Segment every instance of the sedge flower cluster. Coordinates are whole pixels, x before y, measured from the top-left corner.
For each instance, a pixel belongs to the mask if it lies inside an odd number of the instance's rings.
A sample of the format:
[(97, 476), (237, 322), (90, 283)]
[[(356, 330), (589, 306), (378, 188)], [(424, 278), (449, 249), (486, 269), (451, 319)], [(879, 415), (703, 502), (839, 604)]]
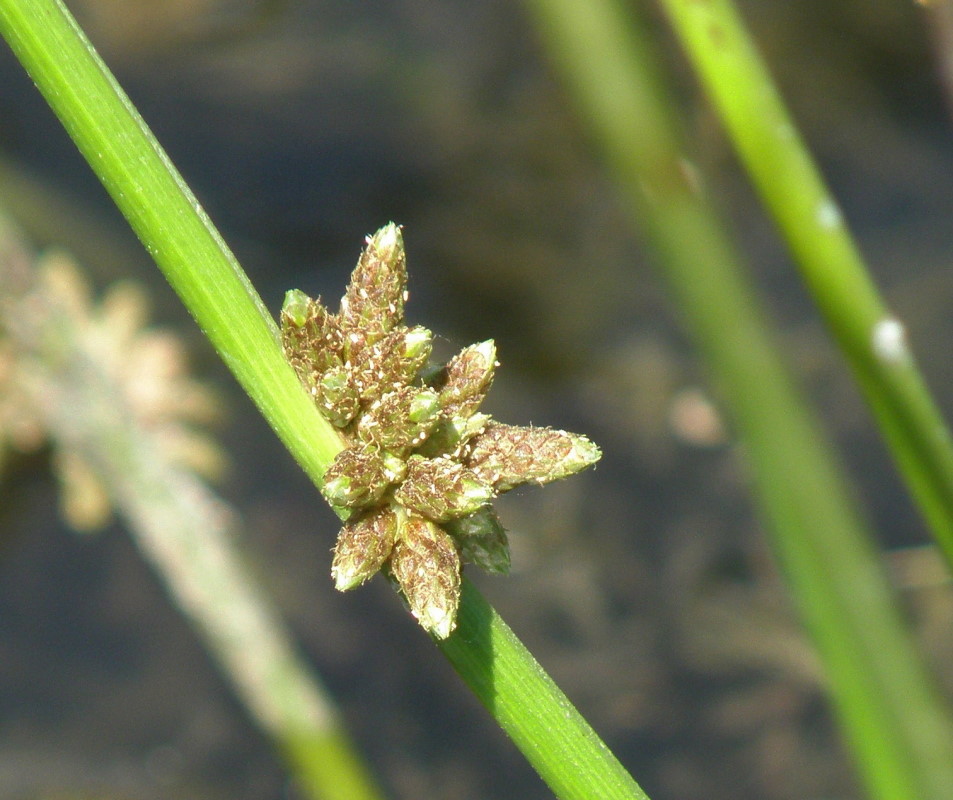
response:
[(336, 314), (297, 289), (288, 292), (280, 315), (284, 353), (322, 413), (338, 428), (347, 444), (327, 470), (322, 491), (329, 503), (350, 512), (336, 542), (331, 574), (338, 590), (357, 587), (382, 569), (396, 582), (421, 625), (435, 636), (445, 639), (455, 628), (463, 563), (473, 563), (494, 573), (507, 573), (511, 561), (505, 531), (490, 503), (499, 494), (522, 484), (543, 484), (572, 474), (598, 461), (601, 451), (584, 436), (546, 428), (500, 424), (479, 410), (498, 366), (493, 340), (466, 347), (440, 369), (430, 365), (432, 332), (404, 324), (407, 273), (401, 228), (391, 223), (369, 237)]

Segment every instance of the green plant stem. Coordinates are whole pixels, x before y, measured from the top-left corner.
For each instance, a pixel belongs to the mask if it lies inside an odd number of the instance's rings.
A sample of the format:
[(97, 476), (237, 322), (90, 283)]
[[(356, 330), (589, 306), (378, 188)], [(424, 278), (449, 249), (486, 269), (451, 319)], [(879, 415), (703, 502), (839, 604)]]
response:
[(437, 644), (474, 693), (502, 726), (556, 795), (563, 800), (649, 800), (645, 794), (499, 616), (465, 578), (457, 631), (446, 640)]
[[(0, 0), (0, 30), (117, 204), (210, 340), (292, 454), (317, 484), (342, 445), (337, 433), (320, 415), (281, 354), (274, 323), (235, 260), (136, 111), (59, 0)], [(600, 797), (597, 791), (586, 794), (585, 785), (614, 788), (610, 797), (644, 797), (601, 743), (591, 729), (574, 715), (563, 725), (554, 724), (569, 705), (511, 634), (503, 635), (504, 627), (493, 614), (488, 649), (479, 638), (455, 635), (447, 653), (467, 684), (486, 687), (488, 675), (494, 677), (492, 697), (483, 692), (480, 696), (549, 784), (558, 787), (568, 786), (566, 798)], [(539, 755), (547, 750), (557, 753), (590, 752), (592, 763), (571, 765), (581, 776), (579, 784), (568, 783), (557, 760)], [(462, 620), (485, 618), (489, 607), (470, 586), (459, 611)], [(525, 704), (521, 691), (525, 685), (536, 685), (538, 705)], [(542, 737), (532, 740), (529, 730)]]
[(793, 594), (824, 663), (836, 712), (872, 796), (888, 800), (944, 800), (953, 785), (953, 728), (948, 710), (915, 652), (912, 639), (902, 622), (876, 550), (851, 501), (840, 471), (815, 422), (792, 383), (769, 334), (765, 316), (738, 265), (739, 260), (709, 205), (692, 180), (680, 147), (679, 129), (669, 114), (664, 87), (656, 75), (651, 42), (613, 0), (529, 0), (545, 46), (560, 71), (594, 137), (603, 150), (635, 219), (648, 231), (660, 255), (663, 272), (705, 358), (740, 435), (755, 484), (756, 495)]
[(953, 568), (953, 441), (903, 340), (895, 350), (879, 341), (885, 321), (894, 322), (877, 291), (834, 198), (829, 193), (739, 15), (729, 0), (663, 0), (662, 4), (764, 202), (790, 247), (802, 276), (838, 344), (845, 353), (901, 471), (949, 563)]

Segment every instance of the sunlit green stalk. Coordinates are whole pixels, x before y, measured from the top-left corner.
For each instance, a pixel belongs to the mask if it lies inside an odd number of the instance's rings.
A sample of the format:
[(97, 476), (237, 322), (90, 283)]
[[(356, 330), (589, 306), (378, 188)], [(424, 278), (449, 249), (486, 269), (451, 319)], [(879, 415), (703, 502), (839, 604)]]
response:
[(891, 316), (871, 279), (839, 209), (808, 152), (744, 26), (730, 0), (663, 0), (663, 5), (764, 202), (789, 245), (802, 276), (836, 340), (848, 358), (907, 483), (952, 567), (953, 563), (953, 441), (928, 391), (904, 339), (901, 323)]
[(457, 632), (438, 645), (473, 692), (507, 732), (557, 797), (566, 800), (649, 800), (644, 793), (505, 623), (468, 580), (464, 579)]
[[(884, 800), (944, 800), (953, 785), (953, 730), (948, 712), (921, 663), (899, 615), (877, 553), (856, 512), (837, 464), (784, 368), (763, 313), (738, 265), (738, 258), (705, 197), (700, 192), (680, 148), (680, 138), (662, 82), (657, 77), (651, 43), (614, 0), (529, 0), (546, 48), (560, 70), (583, 117), (606, 157), (635, 218), (650, 234), (659, 252), (662, 270), (707, 362), (742, 440), (761, 508), (792, 591), (825, 665), (830, 691), (845, 735), (856, 754), (864, 778), (873, 795)], [(814, 234), (822, 238), (829, 233), (815, 226)]]
[[(281, 354), (274, 322), (216, 231), (128, 100), (59, 0), (0, 0), (0, 30), (191, 313), (282, 440), (316, 483), (342, 445), (336, 432), (320, 415)], [(626, 772), (480, 596), (469, 584), (461, 604), (459, 630), (442, 645), (450, 660), (545, 779), (564, 800), (590, 800), (595, 797), (642, 800), (645, 796)]]

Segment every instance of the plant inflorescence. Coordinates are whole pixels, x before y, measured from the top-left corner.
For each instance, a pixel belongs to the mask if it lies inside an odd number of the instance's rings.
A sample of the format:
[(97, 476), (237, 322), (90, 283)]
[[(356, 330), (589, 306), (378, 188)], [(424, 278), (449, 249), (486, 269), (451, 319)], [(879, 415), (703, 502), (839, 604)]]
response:
[(322, 413), (337, 427), (347, 444), (325, 473), (322, 491), (328, 502), (348, 514), (335, 548), (331, 572), (338, 590), (353, 589), (382, 569), (397, 583), (422, 627), (442, 639), (455, 629), (462, 563), (474, 563), (491, 572), (506, 573), (511, 565), (506, 533), (491, 505), (494, 496), (526, 483), (543, 484), (576, 473), (600, 459), (600, 449), (584, 436), (548, 428), (505, 425), (479, 411), (498, 365), (493, 340), (466, 347), (441, 368), (431, 365), (432, 333), (424, 327), (404, 325), (407, 277), (405, 252), (400, 228), (392, 222), (369, 238), (336, 314), (297, 289), (288, 292), (280, 315), (284, 353)]

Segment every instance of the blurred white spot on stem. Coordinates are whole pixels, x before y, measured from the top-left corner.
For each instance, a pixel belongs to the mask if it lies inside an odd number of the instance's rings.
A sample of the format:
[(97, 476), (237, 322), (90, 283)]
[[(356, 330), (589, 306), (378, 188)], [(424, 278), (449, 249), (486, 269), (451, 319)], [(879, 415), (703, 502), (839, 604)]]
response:
[(841, 225), (842, 221), (842, 216), (840, 210), (834, 202), (830, 201), (825, 201), (819, 205), (816, 214), (817, 223), (823, 228), (827, 230), (831, 230)]
[(872, 334), (872, 346), (874, 354), (879, 360), (896, 363), (908, 356), (905, 328), (900, 321), (892, 317), (886, 317), (875, 324)]

